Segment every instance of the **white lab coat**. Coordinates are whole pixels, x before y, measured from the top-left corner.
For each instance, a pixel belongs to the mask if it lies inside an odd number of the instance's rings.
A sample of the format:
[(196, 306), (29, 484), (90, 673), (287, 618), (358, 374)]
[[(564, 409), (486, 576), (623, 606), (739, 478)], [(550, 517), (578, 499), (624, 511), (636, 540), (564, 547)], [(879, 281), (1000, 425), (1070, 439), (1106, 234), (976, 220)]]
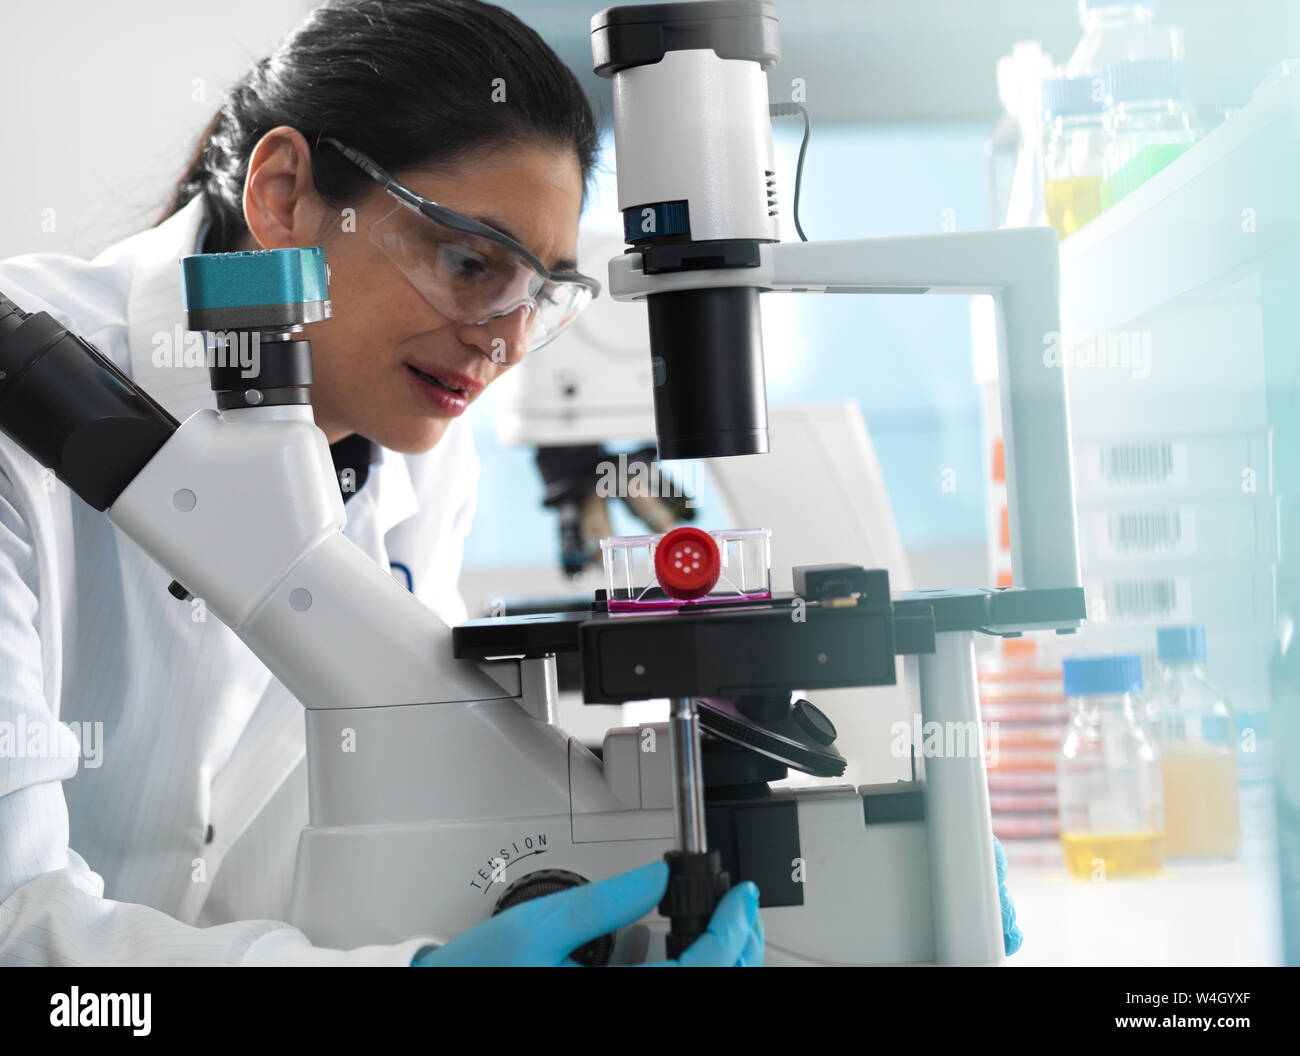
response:
[[(430, 936), (347, 952), (315, 948), (285, 921), (297, 835), (307, 820), (303, 708), (231, 631), (166, 591), (170, 578), (141, 549), (7, 438), (0, 435), (0, 964), (405, 964)], [(0, 291), (26, 311), (47, 311), (115, 361), (180, 420), (214, 402), (205, 368), (155, 365), (162, 335), (184, 325), (178, 258), (196, 251), (204, 216), (197, 200), (164, 223), (113, 246), (92, 261), (44, 253), (0, 261)], [(462, 418), (423, 456), (387, 452), (346, 506), (346, 534), (450, 624), (466, 618), (455, 584), (474, 504), (478, 465), (468, 421)], [(96, 723), (102, 723), (101, 766), (93, 763)], [(80, 766), (73, 731), (83, 731)]]

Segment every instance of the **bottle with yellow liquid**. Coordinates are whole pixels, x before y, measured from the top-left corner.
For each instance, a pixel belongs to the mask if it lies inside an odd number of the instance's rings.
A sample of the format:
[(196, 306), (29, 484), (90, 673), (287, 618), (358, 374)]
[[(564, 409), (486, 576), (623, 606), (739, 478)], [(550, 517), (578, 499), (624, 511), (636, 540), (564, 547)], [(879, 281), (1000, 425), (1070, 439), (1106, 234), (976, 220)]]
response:
[(1109, 139), (1104, 120), (1105, 82), (1099, 75), (1072, 78), (1056, 77), (1043, 80), (1042, 91), (1045, 125), (1044, 162), (1046, 218), (1063, 240), (1102, 212), (1101, 193), (1104, 154)]
[(1066, 658), (1063, 664), (1064, 689), (1073, 706), (1072, 718), (1058, 755), (1058, 793), (1062, 847), (1067, 869), (1078, 878), (1097, 881), (1146, 876), (1160, 872), (1165, 859), (1162, 774), (1158, 748), (1139, 715), (1138, 700), (1143, 688), (1141, 658), (1135, 654), (1108, 656)]
[(1237, 855), (1239, 840), (1237, 765), (1235, 721), (1230, 705), (1204, 675), (1202, 666), (1206, 655), (1204, 628), (1196, 626), (1160, 628), (1157, 632), (1157, 652), (1161, 675), (1146, 701), (1146, 722), (1156, 737), (1161, 756), (1166, 827), (1166, 854), (1170, 860), (1230, 860)]

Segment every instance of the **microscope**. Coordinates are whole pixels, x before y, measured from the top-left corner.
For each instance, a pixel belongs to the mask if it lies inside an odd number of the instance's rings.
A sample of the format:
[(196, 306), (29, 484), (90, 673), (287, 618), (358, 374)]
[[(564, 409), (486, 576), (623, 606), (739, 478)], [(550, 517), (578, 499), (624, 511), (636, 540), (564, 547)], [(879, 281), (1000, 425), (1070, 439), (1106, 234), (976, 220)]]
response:
[[(188, 327), (260, 343), (260, 374), (213, 366), (216, 406), (177, 422), (108, 360), (44, 313), (30, 314), (0, 296), (0, 428), (153, 556), (171, 577), (176, 597), (200, 596), (305, 706), (310, 818), (298, 844), (290, 920), (316, 944), (344, 948), (432, 935), (449, 939), (511, 905), (667, 857), (671, 876), (661, 912), (575, 952), (582, 964), (633, 963), (675, 955), (701, 933), (727, 885), (749, 879), (760, 886), (770, 964), (998, 964), (1003, 948), (975, 674), (974, 635), (1076, 629), (1084, 615), (1076, 545), (1064, 373), (1043, 363), (1044, 338), (1059, 330), (1056, 235), (1050, 228), (789, 244), (780, 242), (766, 72), (780, 59), (776, 7), (762, 0), (611, 7), (591, 20), (595, 70), (612, 80), (620, 204), (628, 250), (609, 264), (611, 294), (648, 304), (658, 455), (676, 460), (762, 454), (769, 449), (759, 296), (763, 291), (991, 294), (997, 306), (1001, 397), (1015, 588), (891, 593), (886, 573), (845, 564), (795, 567), (790, 594), (624, 613), (599, 591), (589, 610), (474, 620), (451, 630), (340, 533), (345, 513), (325, 438), (311, 418), (309, 324), (330, 314), (324, 253), (318, 248), (194, 256), (183, 260)], [(894, 685), (900, 668), (911, 706), (948, 750), (913, 752), (910, 782), (772, 789), (790, 768), (833, 779), (845, 770), (834, 727), (809, 699), (821, 688)], [(609, 730), (599, 757), (553, 724), (557, 655), (577, 652), (586, 703), (669, 699), (670, 722)]]

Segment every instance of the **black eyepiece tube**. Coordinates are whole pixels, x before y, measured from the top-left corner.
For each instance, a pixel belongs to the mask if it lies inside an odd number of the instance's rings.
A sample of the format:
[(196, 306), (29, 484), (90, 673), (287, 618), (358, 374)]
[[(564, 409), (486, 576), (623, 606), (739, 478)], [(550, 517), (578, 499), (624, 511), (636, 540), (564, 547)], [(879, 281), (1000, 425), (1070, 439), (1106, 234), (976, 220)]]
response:
[(652, 358), (658, 455), (660, 459), (690, 459), (766, 453), (769, 449), (766, 392), (758, 289), (750, 287), (719, 287), (648, 295), (647, 300)]
[(0, 429), (95, 509), (106, 510), (178, 427), (178, 422), (100, 352), (45, 313), (27, 314), (0, 292)]

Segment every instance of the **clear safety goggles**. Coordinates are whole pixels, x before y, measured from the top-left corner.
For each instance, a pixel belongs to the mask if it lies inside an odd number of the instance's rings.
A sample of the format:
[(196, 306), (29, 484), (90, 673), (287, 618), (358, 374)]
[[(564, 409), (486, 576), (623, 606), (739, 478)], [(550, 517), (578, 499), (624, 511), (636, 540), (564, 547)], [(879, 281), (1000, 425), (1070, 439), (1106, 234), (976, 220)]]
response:
[(424, 197), (397, 181), (368, 157), (332, 138), (324, 137), (320, 141), (331, 145), (380, 184), (399, 204), (371, 227), (370, 237), (438, 313), (455, 322), (482, 325), (520, 313), (514, 325), (522, 325), (524, 350), (530, 352), (552, 341), (601, 290), (598, 281), (576, 272), (552, 272), (536, 256), (508, 235)]

